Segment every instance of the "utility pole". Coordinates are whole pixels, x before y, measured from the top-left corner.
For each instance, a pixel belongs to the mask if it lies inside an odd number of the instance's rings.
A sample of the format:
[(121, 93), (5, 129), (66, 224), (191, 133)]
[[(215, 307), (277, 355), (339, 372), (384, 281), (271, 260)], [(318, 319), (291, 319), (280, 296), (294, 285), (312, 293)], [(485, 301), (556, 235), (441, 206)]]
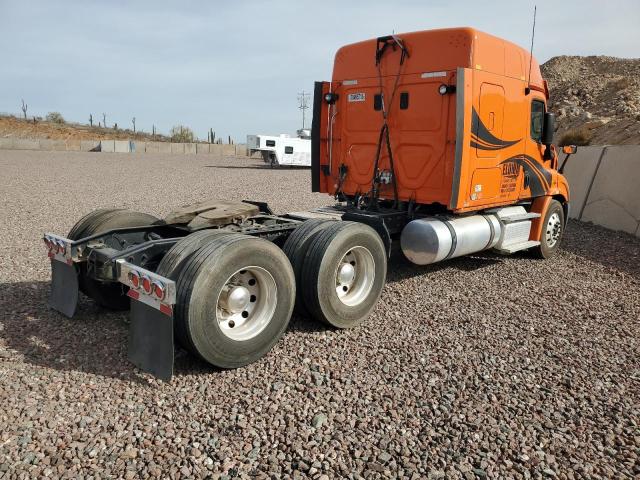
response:
[(306, 111), (309, 107), (309, 103), (310, 93), (306, 93), (304, 90), (298, 94), (298, 98), (299, 108), (302, 112), (302, 129), (305, 129)]

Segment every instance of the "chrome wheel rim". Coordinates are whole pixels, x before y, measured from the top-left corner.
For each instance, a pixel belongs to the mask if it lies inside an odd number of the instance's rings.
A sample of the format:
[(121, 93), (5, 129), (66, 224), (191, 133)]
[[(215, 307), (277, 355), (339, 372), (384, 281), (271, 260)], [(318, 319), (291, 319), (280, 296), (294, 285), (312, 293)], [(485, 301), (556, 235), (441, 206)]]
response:
[(338, 264), (335, 274), (336, 292), (339, 299), (343, 304), (350, 306), (357, 306), (365, 300), (371, 291), (373, 287), (375, 276), (375, 262), (372, 254), (367, 248), (360, 246), (356, 246), (347, 251)]
[(236, 341), (246, 341), (256, 336), (264, 330), (270, 322), (276, 309), (277, 299), (277, 285), (272, 275), (262, 267), (248, 266), (237, 271), (227, 279), (218, 296), (216, 307), (216, 318), (219, 328), (226, 337)]
[(549, 218), (546, 228), (546, 242), (549, 247), (554, 247), (559, 240), (561, 235), (562, 227), (562, 223), (559, 214), (554, 212)]

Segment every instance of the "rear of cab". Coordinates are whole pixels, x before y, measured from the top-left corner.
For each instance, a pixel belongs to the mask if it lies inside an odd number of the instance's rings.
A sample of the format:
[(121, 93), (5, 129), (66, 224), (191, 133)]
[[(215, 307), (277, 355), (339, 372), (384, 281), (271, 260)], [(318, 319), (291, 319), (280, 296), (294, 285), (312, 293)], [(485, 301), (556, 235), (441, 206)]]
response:
[[(536, 60), (531, 58), (531, 80), (528, 84), (530, 54), (514, 44), (470, 28), (454, 28), (397, 35), (409, 52), (405, 57), (398, 46), (392, 45), (385, 49), (376, 65), (379, 42), (374, 39), (345, 46), (336, 53), (332, 81), (316, 83), (314, 107), (313, 190), (335, 194), (337, 189), (345, 195), (367, 194), (371, 187), (375, 159), (385, 110), (390, 134), (393, 162), (400, 200), (424, 204), (439, 204), (454, 214), (511, 204), (519, 200), (560, 192), (568, 198), (566, 183), (556, 171), (556, 158), (543, 159), (545, 148), (535, 126), (539, 104), (546, 110), (547, 91)], [(379, 169), (391, 168), (384, 144), (381, 149)], [(392, 198), (391, 187), (381, 191), (381, 198)], [(330, 104), (323, 98), (329, 92), (333, 93), (334, 103)]]

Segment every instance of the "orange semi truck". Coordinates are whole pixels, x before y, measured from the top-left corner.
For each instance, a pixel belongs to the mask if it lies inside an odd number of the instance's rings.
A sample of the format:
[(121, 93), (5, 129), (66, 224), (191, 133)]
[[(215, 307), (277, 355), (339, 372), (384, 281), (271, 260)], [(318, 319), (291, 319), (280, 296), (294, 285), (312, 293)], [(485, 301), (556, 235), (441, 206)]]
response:
[[(569, 189), (553, 145), (554, 116), (547, 112), (548, 89), (536, 61), (522, 48), (469, 27), (390, 35), (346, 46), (337, 51), (331, 82), (315, 82), (312, 134), (312, 190), (335, 196), (336, 205), (309, 211), (275, 215), (265, 203), (250, 201), (207, 201), (181, 208), (160, 219), (147, 214), (116, 209), (97, 210), (80, 219), (67, 236), (44, 234), (52, 267), (51, 306), (68, 316), (74, 315), (80, 290), (107, 309), (130, 309), (129, 358), (140, 368), (168, 381), (173, 374), (174, 341), (211, 364), (223, 368), (237, 368), (265, 356), (284, 332), (294, 310), (336, 328), (353, 328), (368, 318), (382, 291), (394, 242), (411, 262), (422, 265), (490, 249), (506, 254), (527, 249), (546, 259), (558, 249), (568, 215)], [(565, 161), (576, 147), (565, 148)]]

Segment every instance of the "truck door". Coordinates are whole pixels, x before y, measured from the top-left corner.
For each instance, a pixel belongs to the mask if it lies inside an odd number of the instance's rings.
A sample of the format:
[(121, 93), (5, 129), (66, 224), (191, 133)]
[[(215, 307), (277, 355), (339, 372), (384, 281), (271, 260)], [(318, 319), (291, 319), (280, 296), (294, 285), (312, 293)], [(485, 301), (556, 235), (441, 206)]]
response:
[(495, 158), (499, 149), (503, 135), (504, 104), (505, 98), (504, 88), (499, 85), (488, 83), (482, 83), (480, 89), (478, 119), (473, 122), (473, 132), (477, 139), (476, 149), (478, 158)]
[(485, 82), (481, 84), (479, 92), (478, 109), (472, 112), (472, 141), (475, 145), (475, 151), (477, 160), (470, 188), (469, 195), (472, 201), (490, 201), (497, 198), (500, 193), (502, 170), (497, 161), (501, 148), (501, 139), (503, 135), (504, 103), (504, 88), (500, 85)]

